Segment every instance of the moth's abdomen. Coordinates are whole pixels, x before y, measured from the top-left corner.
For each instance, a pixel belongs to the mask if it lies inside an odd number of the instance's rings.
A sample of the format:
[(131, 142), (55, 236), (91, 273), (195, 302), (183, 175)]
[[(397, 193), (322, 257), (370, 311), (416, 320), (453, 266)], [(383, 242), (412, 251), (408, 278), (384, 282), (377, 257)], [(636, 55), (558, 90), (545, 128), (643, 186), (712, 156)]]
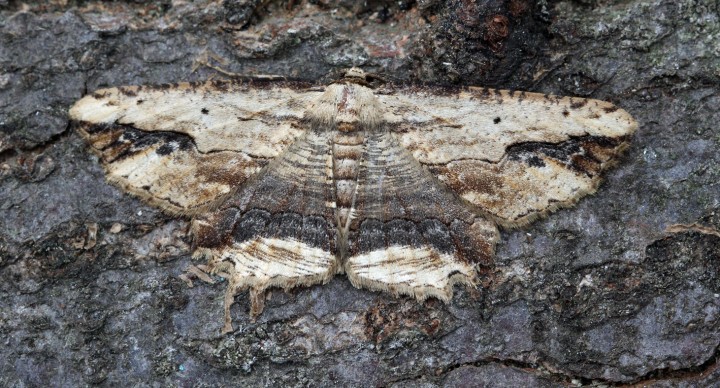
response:
[(342, 240), (353, 217), (360, 165), (366, 150), (366, 138), (368, 134), (382, 127), (381, 110), (377, 99), (370, 88), (352, 83), (337, 83), (329, 86), (323, 94), (307, 113), (306, 117), (321, 130), (332, 131), (332, 178), (335, 194), (336, 219)]
[(338, 132), (334, 133), (333, 140), (332, 156), (333, 164), (333, 178), (335, 189), (336, 212), (339, 230), (344, 230), (352, 218), (352, 214), (358, 183), (358, 175), (359, 167), (365, 147), (365, 133), (361, 131), (349, 132)]

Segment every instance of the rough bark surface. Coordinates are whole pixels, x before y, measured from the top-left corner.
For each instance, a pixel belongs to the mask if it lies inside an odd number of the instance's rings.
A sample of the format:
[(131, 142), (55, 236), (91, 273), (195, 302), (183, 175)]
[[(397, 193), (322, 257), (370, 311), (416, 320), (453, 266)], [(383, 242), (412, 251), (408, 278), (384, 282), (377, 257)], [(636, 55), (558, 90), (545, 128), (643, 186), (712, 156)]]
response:
[[(547, 386), (591, 384), (665, 386), (710, 386), (720, 381), (720, 110), (720, 7), (715, 0), (537, 1), (523, 0), (431, 1), (186, 1), (126, 2), (75, 1), (27, 2), (0, 0), (0, 344), (0, 386), (152, 385), (213, 386)], [(451, 304), (417, 301), (353, 288), (341, 275), (326, 285), (273, 293), (257, 322), (248, 319), (248, 298), (239, 298), (232, 310), (236, 331), (221, 336), (223, 284), (196, 283), (191, 289), (179, 277), (191, 261), (186, 219), (166, 216), (106, 183), (101, 168), (78, 135), (68, 128), (67, 108), (84, 94), (99, 87), (224, 77), (202, 61), (240, 74), (275, 74), (321, 81), (334, 71), (354, 65), (395, 80), (420, 83), (477, 85), (605, 99), (631, 112), (640, 126), (625, 157), (595, 195), (524, 229), (503, 231), (494, 272), (476, 292), (459, 291)]]

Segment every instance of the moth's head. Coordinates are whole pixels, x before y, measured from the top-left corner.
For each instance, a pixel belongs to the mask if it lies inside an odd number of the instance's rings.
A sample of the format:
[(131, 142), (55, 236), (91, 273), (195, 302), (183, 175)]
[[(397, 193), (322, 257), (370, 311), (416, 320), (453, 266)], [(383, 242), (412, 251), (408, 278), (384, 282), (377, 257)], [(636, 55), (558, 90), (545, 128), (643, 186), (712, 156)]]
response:
[(353, 67), (345, 70), (340, 74), (340, 78), (335, 82), (342, 83), (353, 83), (362, 85), (370, 87), (377, 86), (378, 84), (382, 84), (386, 82), (383, 78), (375, 74), (367, 73), (363, 70), (357, 67)]
[(343, 78), (348, 79), (359, 79), (366, 80), (366, 73), (361, 69), (357, 67), (352, 67), (344, 72), (343, 77)]

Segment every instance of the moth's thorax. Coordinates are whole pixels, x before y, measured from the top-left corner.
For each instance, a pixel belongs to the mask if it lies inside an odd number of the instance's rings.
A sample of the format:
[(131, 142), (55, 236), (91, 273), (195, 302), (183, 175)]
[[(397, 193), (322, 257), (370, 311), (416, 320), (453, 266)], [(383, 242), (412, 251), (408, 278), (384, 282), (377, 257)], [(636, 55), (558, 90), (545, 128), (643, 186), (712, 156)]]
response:
[(360, 130), (370, 130), (380, 127), (382, 119), (382, 111), (381, 106), (371, 89), (366, 86), (350, 82), (342, 82), (329, 85), (324, 92), (310, 107), (304, 116), (310, 120), (311, 125), (321, 126), (316, 130), (337, 130), (343, 132), (352, 132)]

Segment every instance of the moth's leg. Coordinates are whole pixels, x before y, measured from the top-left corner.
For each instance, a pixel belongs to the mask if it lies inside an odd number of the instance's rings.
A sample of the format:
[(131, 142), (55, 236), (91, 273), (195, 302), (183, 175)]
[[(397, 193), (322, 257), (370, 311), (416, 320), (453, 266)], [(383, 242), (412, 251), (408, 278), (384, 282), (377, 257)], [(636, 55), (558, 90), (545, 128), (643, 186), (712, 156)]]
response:
[(215, 282), (208, 274), (208, 273), (201, 268), (194, 265), (190, 265), (183, 274), (179, 275), (179, 278), (185, 282), (189, 288), (194, 287), (193, 278), (199, 279), (209, 284), (214, 284)]

